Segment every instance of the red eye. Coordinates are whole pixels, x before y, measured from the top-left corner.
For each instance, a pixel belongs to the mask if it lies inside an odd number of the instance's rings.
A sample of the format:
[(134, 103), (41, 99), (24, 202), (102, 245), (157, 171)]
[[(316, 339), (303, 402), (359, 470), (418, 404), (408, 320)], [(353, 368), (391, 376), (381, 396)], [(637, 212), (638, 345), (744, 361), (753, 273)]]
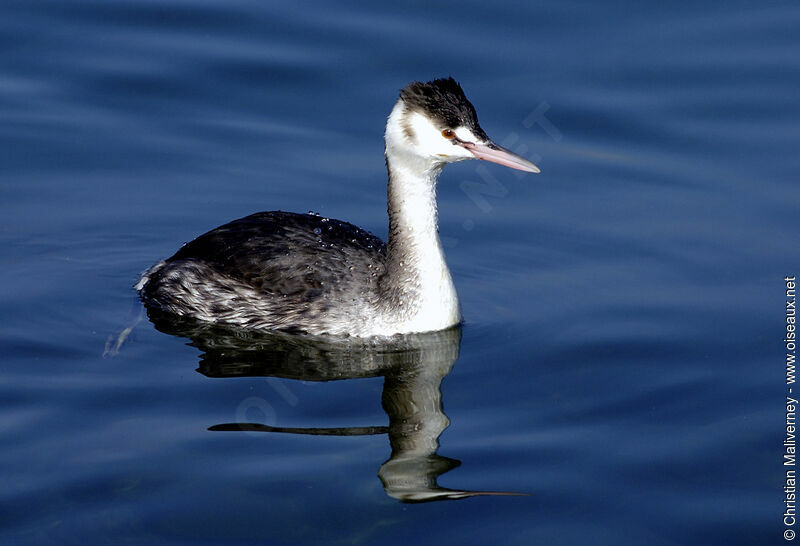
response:
[(455, 138), (455, 132), (450, 129), (444, 129), (441, 134), (447, 139), (451, 139)]

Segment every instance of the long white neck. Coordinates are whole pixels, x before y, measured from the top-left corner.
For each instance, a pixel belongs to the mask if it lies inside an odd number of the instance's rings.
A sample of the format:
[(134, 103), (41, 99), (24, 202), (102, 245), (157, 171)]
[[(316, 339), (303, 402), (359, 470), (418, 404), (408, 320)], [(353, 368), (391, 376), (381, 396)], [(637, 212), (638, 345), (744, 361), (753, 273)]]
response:
[(460, 323), (460, 311), (456, 291), (447, 265), (438, 233), (438, 219), (436, 197), (436, 182), (444, 164), (415, 154), (409, 140), (414, 137), (403, 126), (402, 119), (404, 112), (403, 102), (398, 102), (388, 120), (386, 132), (386, 159), (389, 176), (388, 187), (388, 202), (389, 224), (387, 276), (382, 290), (388, 303), (403, 324), (402, 331), (418, 332), (442, 329)]

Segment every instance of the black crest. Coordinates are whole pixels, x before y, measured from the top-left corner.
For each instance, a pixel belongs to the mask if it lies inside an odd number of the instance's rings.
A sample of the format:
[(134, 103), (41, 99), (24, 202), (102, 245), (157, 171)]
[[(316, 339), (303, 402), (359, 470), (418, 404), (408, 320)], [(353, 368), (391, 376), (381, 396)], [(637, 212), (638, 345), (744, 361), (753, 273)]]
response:
[(444, 79), (437, 79), (427, 82), (413, 82), (406, 86), (400, 93), (400, 97), (409, 108), (418, 110), (433, 119), (438, 121), (443, 128), (455, 128), (461, 126), (467, 127), (477, 136), (486, 138), (486, 135), (479, 125), (475, 109), (465, 95), (459, 83), (451, 77)]

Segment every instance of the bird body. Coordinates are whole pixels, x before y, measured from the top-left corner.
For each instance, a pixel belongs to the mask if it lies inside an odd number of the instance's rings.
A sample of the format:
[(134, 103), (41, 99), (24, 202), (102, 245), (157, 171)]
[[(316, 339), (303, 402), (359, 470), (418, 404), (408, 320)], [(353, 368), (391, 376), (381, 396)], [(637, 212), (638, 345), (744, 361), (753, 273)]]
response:
[(298, 214), (278, 211), (257, 213), (225, 224), (188, 243), (168, 259), (157, 263), (143, 274), (136, 287), (148, 308), (205, 321), (248, 328), (367, 337), (442, 330), (461, 322), (459, 302), (439, 238), (435, 185), (445, 164), (476, 157), (530, 172), (539, 172), (533, 164), (492, 143), (478, 125), (476, 112), (455, 80), (447, 79), (423, 83), (415, 82), (404, 88), (388, 119), (385, 134), (388, 177), (389, 234), (387, 243), (352, 224), (311, 214)]

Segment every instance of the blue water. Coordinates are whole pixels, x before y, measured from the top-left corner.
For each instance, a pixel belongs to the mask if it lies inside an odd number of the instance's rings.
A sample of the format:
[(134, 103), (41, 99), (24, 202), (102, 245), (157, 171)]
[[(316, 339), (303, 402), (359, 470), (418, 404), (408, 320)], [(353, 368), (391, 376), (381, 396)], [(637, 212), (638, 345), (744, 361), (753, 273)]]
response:
[[(209, 2), (200, 0), (5, 1), (0, 22), (0, 314), (0, 539), (7, 544), (235, 543), (268, 544), (777, 544), (783, 542), (784, 276), (799, 273), (800, 9), (795, 2), (751, 3), (568, 2), (336, 3)], [(489, 136), (540, 164), (542, 175), (528, 175), (472, 161), (447, 168), (439, 184), (441, 233), (466, 320), (462, 331), (407, 347), (339, 350), (276, 337), (229, 339), (211, 332), (160, 331), (145, 318), (114, 356), (102, 357), (108, 341), (140, 314), (132, 286), (142, 270), (209, 228), (259, 210), (318, 211), (386, 236), (383, 124), (400, 88), (410, 81), (448, 75), (461, 81)], [(403, 478), (424, 490), (519, 492), (528, 496), (482, 496), (415, 504), (397, 500)], [(261, 430), (217, 430), (240, 422), (261, 423)]]

